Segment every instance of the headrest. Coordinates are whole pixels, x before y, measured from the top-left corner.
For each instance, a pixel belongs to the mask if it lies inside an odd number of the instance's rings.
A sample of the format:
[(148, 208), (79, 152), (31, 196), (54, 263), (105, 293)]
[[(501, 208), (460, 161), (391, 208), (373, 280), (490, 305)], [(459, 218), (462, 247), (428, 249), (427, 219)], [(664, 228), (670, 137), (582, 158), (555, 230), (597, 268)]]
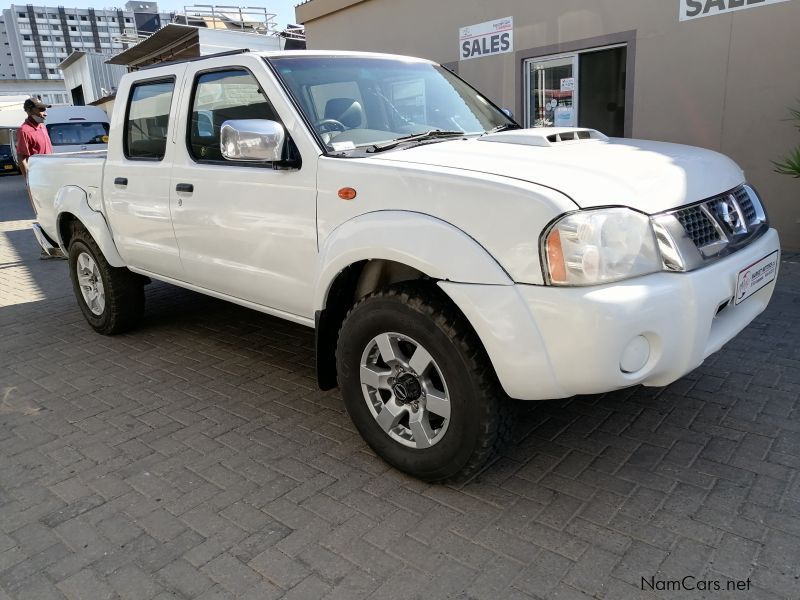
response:
[(325, 107), (324, 118), (337, 120), (347, 127), (352, 128), (360, 127), (363, 116), (363, 110), (361, 104), (353, 98), (333, 98), (328, 100)]

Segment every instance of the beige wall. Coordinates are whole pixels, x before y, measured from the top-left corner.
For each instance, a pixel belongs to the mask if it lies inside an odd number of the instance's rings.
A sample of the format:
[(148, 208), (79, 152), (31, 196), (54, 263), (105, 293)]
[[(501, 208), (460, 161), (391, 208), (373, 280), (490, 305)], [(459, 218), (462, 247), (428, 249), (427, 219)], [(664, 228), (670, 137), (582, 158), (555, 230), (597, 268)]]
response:
[[(519, 52), (631, 31), (635, 32), (633, 85), (632, 132), (634, 137), (686, 143), (720, 151), (737, 160), (764, 198), (773, 224), (779, 229), (784, 248), (800, 249), (800, 180), (774, 173), (771, 160), (778, 160), (800, 143), (798, 132), (787, 119), (789, 106), (800, 104), (800, 0), (682, 22), (678, 20), (679, 0), (556, 0), (531, 2), (527, 0), (434, 0), (313, 0), (297, 7), (297, 20), (305, 23), (308, 48), (381, 51), (421, 56), (446, 64), (458, 61), (458, 28), (508, 16), (514, 16), (514, 51)], [(512, 53), (459, 62), (458, 73), (500, 105), (515, 109), (520, 103), (518, 92), (522, 70), (520, 57)]]

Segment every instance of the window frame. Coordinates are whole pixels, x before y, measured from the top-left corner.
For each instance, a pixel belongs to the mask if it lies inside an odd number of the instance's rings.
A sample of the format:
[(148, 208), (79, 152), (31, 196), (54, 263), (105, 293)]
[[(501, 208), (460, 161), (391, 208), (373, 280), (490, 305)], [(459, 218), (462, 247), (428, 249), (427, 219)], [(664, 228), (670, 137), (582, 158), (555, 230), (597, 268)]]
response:
[[(261, 83), (252, 71), (244, 65), (227, 65), (222, 67), (216, 67), (199, 71), (194, 74), (192, 86), (190, 91), (185, 132), (185, 143), (187, 155), (196, 164), (205, 164), (221, 166), (239, 166), (253, 168), (262, 168), (273, 169), (283, 161), (260, 162), (222, 159), (218, 160), (198, 158), (194, 156), (191, 147), (191, 135), (192, 119), (195, 97), (200, 78), (204, 75), (217, 72), (240, 71), (247, 72), (255, 81), (267, 101), (271, 105), (276, 116), (280, 118), (273, 102), (267, 95)], [(286, 134), (285, 139), (285, 144), (293, 144), (283, 122), (279, 119), (277, 122), (283, 127)]]
[[(525, 82), (526, 78), (526, 60), (531, 59), (537, 59), (562, 54), (589, 52), (605, 48), (624, 45), (626, 49), (626, 90), (625, 94), (624, 137), (629, 138), (633, 136), (633, 121), (635, 110), (635, 88), (637, 37), (636, 30), (624, 30), (609, 34), (543, 46), (520, 49), (515, 52), (515, 102), (514, 106), (515, 114), (524, 116), (527, 110), (525, 95), (529, 93)], [(524, 119), (519, 122), (525, 127)]]
[[(177, 77), (173, 75), (162, 76), (138, 80), (132, 83), (129, 89), (123, 125), (122, 148), (123, 157), (127, 160), (132, 161), (154, 162), (158, 163), (163, 162), (166, 155), (166, 146), (164, 156), (160, 158), (150, 157), (131, 157), (128, 153), (128, 123), (130, 119), (130, 111), (133, 99), (133, 92), (136, 87), (142, 85), (162, 83), (173, 83), (173, 90), (170, 105), (170, 109), (175, 98), (175, 89), (177, 86)], [(169, 141), (169, 129), (172, 122), (172, 117), (173, 111), (170, 110), (170, 120), (169, 118), (166, 138), (167, 144)]]

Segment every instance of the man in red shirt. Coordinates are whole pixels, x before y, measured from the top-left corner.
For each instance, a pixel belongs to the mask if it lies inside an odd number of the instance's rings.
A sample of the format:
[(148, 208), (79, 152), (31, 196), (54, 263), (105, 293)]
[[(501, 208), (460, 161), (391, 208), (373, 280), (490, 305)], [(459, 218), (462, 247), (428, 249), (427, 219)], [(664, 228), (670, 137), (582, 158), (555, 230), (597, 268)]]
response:
[(23, 107), (28, 116), (19, 129), (17, 135), (17, 154), (20, 170), (23, 176), (27, 177), (29, 157), (38, 154), (49, 154), (53, 152), (51, 141), (47, 130), (44, 124), (47, 115), (46, 111), (50, 106), (37, 99), (31, 98), (24, 101)]

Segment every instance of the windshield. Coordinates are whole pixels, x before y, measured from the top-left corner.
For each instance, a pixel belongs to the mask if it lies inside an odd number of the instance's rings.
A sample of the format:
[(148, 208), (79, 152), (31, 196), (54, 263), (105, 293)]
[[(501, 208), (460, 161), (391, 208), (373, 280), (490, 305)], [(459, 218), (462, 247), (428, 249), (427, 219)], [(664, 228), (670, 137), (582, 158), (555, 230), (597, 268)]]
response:
[(53, 146), (77, 145), (106, 144), (108, 140), (109, 124), (102, 122), (82, 122), (58, 123), (48, 124), (47, 129)]
[(436, 131), (481, 134), (498, 127), (516, 125), (507, 116), (465, 83), (444, 68), (429, 63), (367, 57), (314, 57), (293, 56), (269, 59), (300, 108), (328, 148), (337, 151), (378, 144), (417, 134)]

